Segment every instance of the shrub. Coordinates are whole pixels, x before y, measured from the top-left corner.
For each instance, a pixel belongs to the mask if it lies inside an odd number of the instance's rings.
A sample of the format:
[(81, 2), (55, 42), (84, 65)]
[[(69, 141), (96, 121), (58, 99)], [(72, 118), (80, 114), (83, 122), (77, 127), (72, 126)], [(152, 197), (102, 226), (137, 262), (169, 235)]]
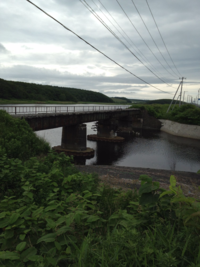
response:
[(31, 157), (36, 156), (42, 154), (46, 154), (50, 149), (50, 145), (46, 141), (41, 138), (38, 138), (24, 119), (20, 119), (14, 118), (3, 110), (0, 110), (0, 130), (1, 128), (0, 135), (0, 155), (2, 152), (6, 153), (9, 158), (18, 158), (22, 160), (25, 160)]
[(63, 154), (55, 154), (51, 152), (43, 161), (33, 158), (24, 163), (17, 159), (9, 159), (4, 155), (0, 160), (0, 181), (1, 185), (0, 192), (0, 267), (49, 267), (80, 266), (85, 267), (100, 266), (105, 267), (154, 266), (191, 266), (198, 266), (200, 259), (200, 250), (199, 237), (200, 231), (199, 223), (200, 205), (195, 199), (184, 197), (180, 188), (176, 186), (175, 176), (170, 178), (170, 186), (168, 191), (161, 189), (158, 182), (153, 182), (151, 178), (145, 175), (140, 176), (141, 186), (138, 192), (125, 192), (107, 187), (103, 185), (99, 186), (97, 176), (90, 174), (82, 174), (75, 170), (70, 159)]
[(149, 114), (149, 115), (153, 116), (158, 119), (164, 119), (173, 121), (185, 124), (196, 125), (200, 125), (200, 109), (194, 105), (189, 104), (185, 104), (180, 106), (179, 108), (179, 105), (174, 106), (174, 107), (173, 111), (172, 109), (167, 113), (166, 113), (169, 106), (168, 104), (146, 104), (141, 105), (139, 104), (135, 104), (130, 108), (141, 108), (142, 110), (146, 109)]

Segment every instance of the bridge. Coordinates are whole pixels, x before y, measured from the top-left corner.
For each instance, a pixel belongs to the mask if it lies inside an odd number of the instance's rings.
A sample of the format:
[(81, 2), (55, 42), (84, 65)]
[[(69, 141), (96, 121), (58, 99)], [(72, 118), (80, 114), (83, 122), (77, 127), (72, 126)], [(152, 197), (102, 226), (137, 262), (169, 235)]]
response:
[[(125, 139), (119, 134), (129, 134), (133, 132), (133, 130), (140, 129), (158, 130), (161, 125), (157, 120), (149, 116), (146, 111), (142, 111), (139, 109), (127, 109), (127, 106), (0, 106), (0, 109), (6, 110), (9, 113), (14, 117), (26, 120), (30, 126), (34, 131), (45, 130), (59, 127), (63, 127), (62, 134), (61, 146), (55, 147), (56, 151), (76, 156), (79, 155), (91, 155), (95, 152), (86, 147), (87, 131), (85, 123), (96, 121), (98, 122), (96, 135), (89, 135), (87, 139), (95, 141), (116, 142), (121, 142)], [(118, 131), (118, 136), (115, 135), (116, 131)]]

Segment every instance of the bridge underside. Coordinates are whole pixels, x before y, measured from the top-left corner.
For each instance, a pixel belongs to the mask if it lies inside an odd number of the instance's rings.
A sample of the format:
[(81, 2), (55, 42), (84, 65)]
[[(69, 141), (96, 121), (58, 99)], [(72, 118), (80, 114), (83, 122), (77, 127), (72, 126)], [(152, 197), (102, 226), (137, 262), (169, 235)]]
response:
[[(156, 119), (148, 115), (147, 111), (142, 111), (138, 109), (128, 109), (124, 110), (120, 109), (121, 110), (97, 111), (90, 111), (77, 113), (37, 114), (32, 115), (14, 116), (26, 120), (30, 126), (34, 131), (45, 130), (54, 128), (63, 127), (61, 145), (53, 148), (57, 151), (62, 153), (64, 150), (67, 155), (75, 155), (73, 156), (85, 155), (87, 157), (94, 155), (94, 151), (91, 149), (86, 147), (87, 131), (86, 125), (83, 123), (98, 121), (97, 130), (97, 135), (89, 135), (87, 139), (95, 141), (116, 142), (121, 142), (125, 139), (120, 136), (120, 135), (133, 133), (134, 130), (148, 129), (149, 130), (159, 130), (162, 124)], [(115, 135), (117, 130), (118, 136)]]
[(22, 119), (24, 118), (28, 123), (33, 130), (34, 131), (45, 130), (50, 129), (67, 126), (81, 124), (88, 122), (96, 121), (100, 121), (117, 119), (122, 119), (126, 117), (129, 117), (140, 118), (141, 111), (138, 109), (128, 109), (126, 110), (121, 110), (99, 111), (85, 112), (77, 113), (73, 113), (43, 114), (38, 114), (30, 115), (16, 116), (14, 117), (18, 117)]

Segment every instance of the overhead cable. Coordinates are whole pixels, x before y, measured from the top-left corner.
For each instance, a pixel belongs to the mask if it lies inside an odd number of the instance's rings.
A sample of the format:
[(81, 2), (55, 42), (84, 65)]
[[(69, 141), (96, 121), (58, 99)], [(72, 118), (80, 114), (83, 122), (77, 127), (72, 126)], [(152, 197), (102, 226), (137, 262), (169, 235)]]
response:
[(137, 8), (137, 7), (134, 2), (135, 1), (131, 0), (140, 17), (143, 23), (151, 38), (158, 50), (162, 57), (165, 61), (174, 74), (177, 75), (168, 63), (160, 50), (155, 40), (149, 30), (139, 11)]
[(170, 54), (163, 38), (159, 29), (158, 25), (157, 24), (154, 16), (147, 0), (146, 1), (146, 2), (152, 16), (158, 31), (165, 47), (172, 62), (174, 66), (178, 73), (182, 76), (178, 70)]
[(116, 0), (116, 1), (126, 16), (132, 25), (143, 41), (150, 51), (154, 56), (157, 60), (167, 72), (171, 75), (172, 75), (177, 78), (178, 77), (174, 76), (174, 74), (170, 73), (168, 70), (162, 63), (155, 54), (146, 42), (142, 36), (133, 23), (125, 11), (121, 5), (118, 0)]
[(127, 72), (129, 73), (141, 81), (158, 90), (168, 94), (173, 94), (168, 92), (167, 92), (158, 88), (155, 86), (147, 82), (141, 78), (134, 74), (130, 71), (114, 60), (98, 49), (88, 42), (83, 38), (67, 27), (59, 21), (52, 16), (46, 12), (41, 8), (29, 0), (25, 0), (28, 2), (44, 13), (46, 15), (55, 21), (67, 30), (76, 36), (81, 40), (83, 41), (98, 52), (103, 55), (111, 61), (123, 69)]
[(125, 46), (128, 51), (141, 63), (156, 77), (161, 81), (171, 87), (173, 87), (173, 86), (167, 83), (155, 73), (139, 59), (129, 48), (117, 35), (117, 34), (114, 33), (110, 28), (110, 27), (105, 24), (105, 23), (91, 7), (85, 0), (78, 0), (97, 18), (111, 33), (112, 33), (115, 38), (121, 42), (121, 44)]
[[(141, 52), (139, 48), (135, 46), (135, 45), (131, 39), (119, 24), (112, 15), (101, 1), (102, 0), (97, 0), (100, 4), (106, 11), (113, 20), (121, 30), (127, 37), (131, 42), (134, 47), (134, 48), (138, 50), (141, 57), (144, 57), (148, 64), (151, 65), (152, 68), (158, 72), (159, 72), (153, 64), (149, 62), (146, 56)], [(116, 27), (104, 13), (98, 6), (94, 1), (95, 0), (92, 0), (92, 1), (104, 15), (111, 23), (117, 30), (119, 33), (119, 31)], [(126, 41), (127, 40), (124, 36), (120, 33), (123, 37)]]
[[(146, 57), (140, 50), (133, 42), (131, 39), (123, 29), (117, 22), (107, 9), (100, 0), (98, 0), (103, 7), (105, 9), (109, 16), (110, 16), (120, 29), (120, 31), (114, 24), (108, 17), (104, 12), (97, 4), (94, 0), (92, 0), (92, 1), (103, 14), (106, 18), (113, 26), (118, 32), (126, 41), (127, 42), (132, 46), (133, 44), (134, 49), (137, 50), (143, 60), (147, 60), (145, 61), (150, 65), (152, 66), (151, 67), (155, 69), (155, 68), (152, 64), (153, 63), (150, 63)], [(122, 33), (120, 32), (121, 29)], [(124, 36), (125, 34), (126, 36), (126, 37)], [(127, 39), (128, 37), (128, 41)]]

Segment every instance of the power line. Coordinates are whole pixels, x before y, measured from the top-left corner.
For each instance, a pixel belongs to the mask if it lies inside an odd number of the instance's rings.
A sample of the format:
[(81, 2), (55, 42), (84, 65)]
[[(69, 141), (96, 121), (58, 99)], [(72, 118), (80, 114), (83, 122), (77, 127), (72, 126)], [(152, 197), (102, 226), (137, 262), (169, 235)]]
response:
[[(150, 66), (154, 69), (156, 69), (148, 60), (144, 54), (143, 55), (139, 48), (137, 48), (131, 39), (123, 29), (114, 18), (103, 4), (100, 0), (98, 0), (99, 2), (103, 7), (109, 15), (121, 30), (125, 35), (127, 36), (125, 37), (124, 37), (122, 33), (119, 30), (106, 15), (98, 6), (95, 2), (94, 0), (92, 0), (92, 1), (103, 14), (115, 28), (129, 44), (131, 43), (134, 47), (134, 48), (138, 50), (141, 57), (145, 59)], [(127, 37), (130, 41), (130, 42), (126, 40), (128, 39), (125, 38)]]
[(176, 75), (177, 75), (168, 63), (160, 50), (157, 44), (149, 30), (139, 11), (133, 0), (132, 1), (132, 2), (140, 17), (143, 23), (151, 38), (158, 50), (165, 61), (169, 67), (174, 73)]
[(147, 0), (146, 1), (146, 2), (152, 16), (158, 31), (165, 47), (172, 62), (178, 73), (181, 75), (176, 66), (170, 54), (163, 38), (157, 24), (154, 16)]
[[(133, 45), (135, 49), (137, 49), (139, 52), (141, 57), (143, 57), (142, 53), (134, 44), (130, 38), (126, 33), (114, 19), (110, 14), (106, 8), (104, 6), (104, 8), (107, 12), (112, 18), (121, 30), (126, 36), (125, 38), (124, 36), (114, 24), (108, 17), (100, 7), (98, 7), (97, 2), (96, 4), (94, 0), (92, 0), (92, 1), (102, 13), (106, 18), (118, 32), (129, 44), (129, 45)], [(103, 5), (101, 2), (100, 3)], [(129, 40), (126, 39), (128, 38)], [(147, 60), (145, 57), (144, 58)], [(150, 64), (149, 61), (148, 63)]]
[(170, 93), (165, 91), (158, 88), (147, 82), (141, 78), (131, 72), (111, 58), (92, 45), (83, 38), (67, 27), (59, 21), (49, 14), (42, 9), (38, 6), (29, 0), (25, 0), (34, 6), (45, 14), (49, 17), (55, 21), (67, 30), (76, 36), (81, 40), (83, 41), (94, 49), (98, 52), (103, 55), (117, 65), (141, 81), (145, 83), (158, 90), (168, 94), (172, 94)]
[(116, 1), (126, 16), (132, 25), (143, 41), (150, 51), (154, 56), (157, 60), (162, 66), (169, 74), (175, 76), (169, 72), (166, 68), (157, 57), (153, 51), (151, 49), (142, 36), (134, 25), (133, 23), (125, 11), (121, 5), (118, 0), (116, 0)]
[(116, 39), (120, 41), (133, 56), (141, 63), (155, 76), (161, 81), (171, 87), (173, 87), (173, 86), (167, 83), (161, 78), (156, 74), (140, 60), (129, 48), (115, 33), (111, 30), (109, 26), (107, 26), (105, 22), (101, 19), (91, 7), (85, 0), (78, 0), (97, 18), (110, 32), (111, 32)]

